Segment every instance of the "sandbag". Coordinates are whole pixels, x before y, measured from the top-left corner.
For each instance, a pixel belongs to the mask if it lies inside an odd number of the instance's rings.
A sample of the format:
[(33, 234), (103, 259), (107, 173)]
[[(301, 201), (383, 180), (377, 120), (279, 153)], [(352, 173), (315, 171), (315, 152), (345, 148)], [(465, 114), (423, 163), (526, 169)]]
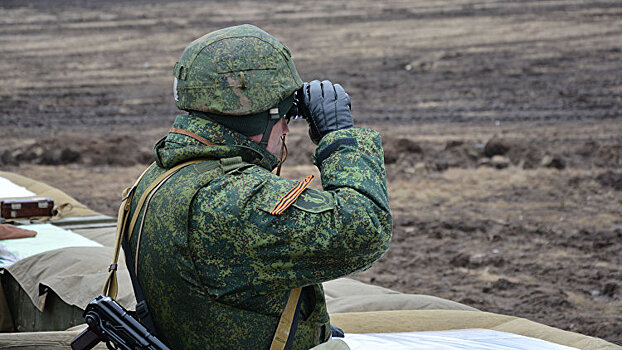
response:
[[(108, 269), (113, 251), (113, 247), (71, 247), (51, 251), (35, 255), (20, 261), (11, 266), (7, 270), (29, 296), (33, 304), (42, 311), (44, 306), (43, 299), (39, 292), (48, 288), (54, 291), (65, 303), (79, 307), (83, 309), (93, 298), (102, 293), (102, 289), (108, 274)], [(119, 286), (119, 293), (117, 300), (120, 304), (129, 309), (134, 309), (136, 301), (134, 297), (130, 278), (124, 262), (120, 260), (118, 272)]]
[(331, 323), (348, 333), (384, 333), (445, 330), (478, 328), (495, 330), (527, 336), (581, 349), (599, 350), (612, 349), (622, 349), (621, 347), (600, 339), (558, 329), (524, 319), (516, 317), (477, 311), (449, 310), (402, 310), (398, 311), (356, 312), (351, 313), (331, 314)]
[(478, 311), (474, 308), (460, 303), (445, 299), (428, 295), (410, 294), (405, 294), (385, 288), (363, 283), (349, 278), (342, 278), (335, 280), (323, 283), (329, 313), (363, 312), (370, 311), (407, 310), (459, 310)]
[[(105, 227), (90, 228), (82, 229), (72, 229), (72, 231), (81, 235), (87, 238), (97, 242), (107, 247), (114, 247), (115, 243), (116, 225), (113, 226)], [(109, 264), (112, 259), (112, 256), (110, 256), (107, 264)]]

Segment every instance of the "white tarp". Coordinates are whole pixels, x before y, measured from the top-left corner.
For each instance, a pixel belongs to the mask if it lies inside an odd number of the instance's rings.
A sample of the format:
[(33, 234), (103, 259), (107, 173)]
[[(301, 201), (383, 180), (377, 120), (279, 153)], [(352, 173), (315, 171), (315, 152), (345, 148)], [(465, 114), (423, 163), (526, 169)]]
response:
[(0, 242), (7, 251), (13, 254), (16, 258), (23, 259), (44, 252), (67, 247), (102, 247), (103, 245), (71, 231), (49, 224), (34, 224), (30, 225), (23, 225), (18, 227), (25, 229), (36, 231), (37, 235), (35, 237), (14, 239), (1, 240)]
[(371, 350), (380, 349), (403, 350), (518, 350), (566, 350), (577, 349), (534, 338), (509, 333), (486, 329), (464, 329), (458, 330), (418, 332), (388, 333), (348, 334), (342, 339), (348, 346), (350, 350)]
[(7, 179), (3, 177), (0, 177), (0, 198), (10, 198), (29, 197), (37, 195), (24, 187), (18, 185)]

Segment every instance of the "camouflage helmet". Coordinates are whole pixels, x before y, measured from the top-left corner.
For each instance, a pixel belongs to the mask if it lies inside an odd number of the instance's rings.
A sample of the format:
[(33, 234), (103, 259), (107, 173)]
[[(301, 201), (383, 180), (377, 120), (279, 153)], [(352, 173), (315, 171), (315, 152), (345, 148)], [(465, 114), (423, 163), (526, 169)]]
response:
[(226, 28), (209, 33), (197, 39), (186, 47), (174, 69), (175, 82), (174, 91), (176, 106), (183, 110), (197, 111), (224, 116), (246, 116), (266, 111), (276, 106), (302, 87), (303, 83), (296, 70), (289, 49), (272, 36), (256, 26), (247, 24)]

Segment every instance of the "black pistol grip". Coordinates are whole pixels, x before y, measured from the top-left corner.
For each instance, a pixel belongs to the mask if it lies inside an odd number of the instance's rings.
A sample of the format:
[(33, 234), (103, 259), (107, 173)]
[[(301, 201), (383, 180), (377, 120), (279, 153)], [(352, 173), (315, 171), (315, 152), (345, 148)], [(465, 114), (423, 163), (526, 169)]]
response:
[(70, 345), (73, 350), (89, 350), (98, 344), (101, 340), (98, 334), (91, 329), (87, 328), (73, 339)]

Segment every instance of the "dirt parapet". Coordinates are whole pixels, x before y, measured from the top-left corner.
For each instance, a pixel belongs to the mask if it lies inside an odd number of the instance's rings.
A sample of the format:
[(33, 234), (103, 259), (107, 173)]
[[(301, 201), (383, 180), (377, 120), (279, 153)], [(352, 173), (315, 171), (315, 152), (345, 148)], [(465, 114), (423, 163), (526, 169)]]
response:
[(15, 148), (0, 151), (0, 165), (18, 165), (22, 163), (48, 165), (82, 164), (87, 165), (107, 165), (130, 166), (137, 164), (147, 164), (153, 161), (153, 157), (149, 145), (142, 144), (139, 140), (129, 135), (122, 136), (112, 136), (96, 139), (77, 136), (66, 138), (49, 137), (35, 140), (28, 144)]
[[(504, 140), (495, 136), (483, 143), (470, 140), (451, 140), (444, 143), (418, 142), (414, 139), (396, 138), (385, 135), (384, 140), (385, 163), (388, 168), (395, 168), (398, 172), (414, 173), (413, 169), (417, 167), (424, 168), (429, 171), (443, 171), (453, 168), (474, 168), (485, 166), (502, 169), (512, 165), (523, 169), (550, 168), (562, 170), (568, 167), (583, 169), (597, 168), (614, 169), (621, 168), (622, 144), (610, 143), (601, 145), (595, 141), (583, 144), (569, 144), (559, 145), (553, 140), (541, 140), (535, 141), (527, 139)], [(602, 178), (604, 183), (615, 182), (615, 175), (609, 175)]]

